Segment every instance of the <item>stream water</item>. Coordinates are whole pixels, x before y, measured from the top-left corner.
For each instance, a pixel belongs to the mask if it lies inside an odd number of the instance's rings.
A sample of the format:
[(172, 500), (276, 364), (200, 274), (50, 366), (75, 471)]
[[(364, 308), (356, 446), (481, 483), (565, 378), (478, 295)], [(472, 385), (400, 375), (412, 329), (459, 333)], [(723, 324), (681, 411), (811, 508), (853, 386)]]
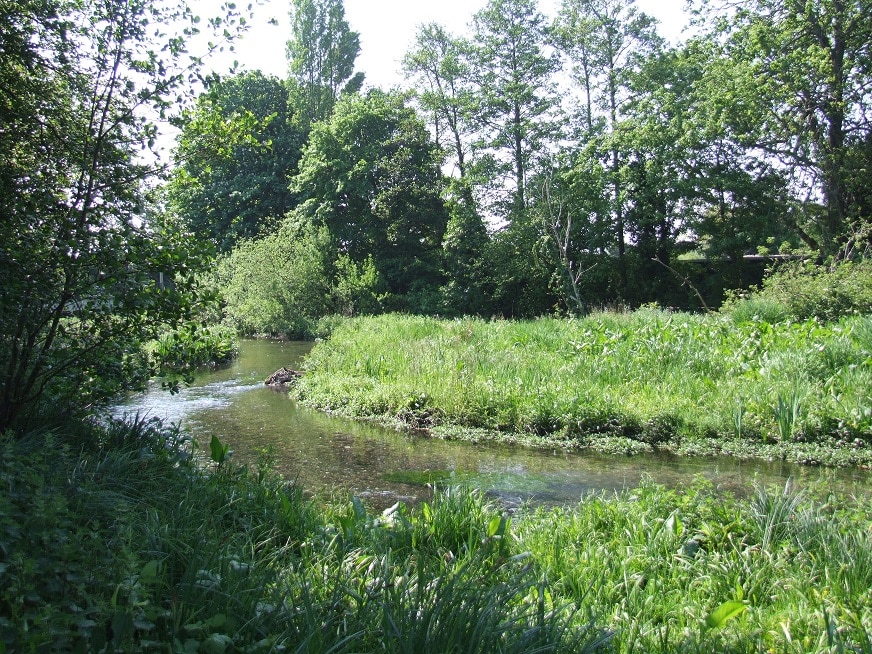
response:
[(229, 366), (200, 374), (195, 383), (172, 396), (157, 384), (144, 393), (131, 396), (112, 410), (116, 416), (138, 412), (180, 424), (206, 446), (213, 433), (230, 446), (237, 462), (253, 462), (268, 453), (276, 469), (287, 479), (296, 480), (309, 492), (349, 491), (375, 507), (386, 507), (400, 500), (412, 503), (430, 494), (426, 480), (446, 478), (476, 486), (510, 504), (528, 501), (539, 504), (571, 503), (592, 492), (620, 490), (637, 486), (645, 475), (669, 487), (692, 483), (697, 476), (705, 477), (719, 487), (742, 495), (758, 484), (785, 484), (788, 479), (801, 486), (825, 484), (836, 491), (869, 493), (870, 476), (867, 472), (804, 467), (781, 462), (743, 461), (728, 457), (689, 458), (657, 455), (633, 457), (469, 444), (400, 433), (327, 415), (300, 407), (284, 393), (264, 386), (263, 380), (280, 366), (296, 367), (311, 347), (310, 343), (263, 340), (242, 340), (239, 357)]

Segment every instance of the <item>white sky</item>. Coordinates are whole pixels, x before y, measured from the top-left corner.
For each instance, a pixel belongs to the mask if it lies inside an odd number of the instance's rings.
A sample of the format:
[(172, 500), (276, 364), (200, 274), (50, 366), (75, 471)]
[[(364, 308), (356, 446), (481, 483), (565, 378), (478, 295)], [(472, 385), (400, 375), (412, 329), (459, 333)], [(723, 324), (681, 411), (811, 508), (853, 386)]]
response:
[[(361, 52), (357, 60), (357, 69), (366, 73), (366, 85), (387, 89), (403, 83), (399, 62), (411, 45), (418, 25), (436, 21), (455, 34), (464, 34), (473, 14), (486, 4), (485, 0), (345, 0), (345, 14), (351, 28), (361, 34)], [(255, 8), (256, 14), (250, 29), (236, 46), (235, 53), (225, 53), (214, 60), (213, 69), (224, 73), (235, 58), (247, 70), (258, 70), (283, 78), (287, 73), (285, 44), (290, 35), (288, 11), (291, 3), (287, 0), (273, 0)], [(636, 0), (636, 7), (660, 20), (659, 33), (674, 44), (681, 39), (681, 32), (687, 21), (682, 8), (685, 0)], [(543, 12), (550, 15), (558, 4), (557, 0), (539, 0)], [(198, 7), (205, 15), (208, 7), (219, 4), (217, 0), (209, 0)], [(271, 17), (279, 21), (277, 26), (267, 24)]]

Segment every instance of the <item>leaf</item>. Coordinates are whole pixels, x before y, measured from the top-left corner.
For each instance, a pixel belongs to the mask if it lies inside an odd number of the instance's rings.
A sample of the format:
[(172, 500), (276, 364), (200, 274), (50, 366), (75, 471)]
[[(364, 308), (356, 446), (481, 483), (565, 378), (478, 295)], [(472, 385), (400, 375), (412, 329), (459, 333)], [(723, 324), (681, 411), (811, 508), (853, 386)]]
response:
[(154, 583), (157, 579), (160, 566), (160, 561), (156, 559), (152, 559), (144, 565), (140, 573), (140, 582), (144, 584)]
[(134, 625), (133, 616), (129, 613), (125, 611), (119, 611), (114, 614), (111, 624), (113, 636), (113, 643), (120, 644), (127, 640), (134, 633)]
[(487, 535), (490, 538), (497, 536), (502, 536), (505, 534), (507, 525), (507, 519), (503, 516), (496, 516), (491, 519), (488, 525)]
[(721, 628), (731, 619), (746, 611), (748, 607), (746, 603), (736, 600), (730, 600), (722, 604), (706, 618), (706, 626), (710, 629), (716, 629)]
[(217, 436), (213, 435), (210, 442), (211, 459), (220, 465), (225, 461), (229, 447), (228, 445), (223, 444)]
[(227, 622), (227, 615), (220, 613), (218, 613), (207, 620), (205, 624), (207, 624), (210, 628), (215, 629), (219, 629), (223, 627)]
[(366, 509), (361, 500), (356, 495), (352, 499), (352, 504), (355, 516), (356, 519), (361, 521), (365, 519), (367, 514)]
[(201, 643), (197, 651), (206, 653), (207, 654), (222, 654), (233, 646), (233, 640), (228, 636), (224, 634), (212, 634)]
[(680, 518), (677, 514), (677, 511), (673, 511), (670, 515), (665, 524), (665, 529), (671, 534), (675, 536), (680, 536), (683, 532), (683, 524)]

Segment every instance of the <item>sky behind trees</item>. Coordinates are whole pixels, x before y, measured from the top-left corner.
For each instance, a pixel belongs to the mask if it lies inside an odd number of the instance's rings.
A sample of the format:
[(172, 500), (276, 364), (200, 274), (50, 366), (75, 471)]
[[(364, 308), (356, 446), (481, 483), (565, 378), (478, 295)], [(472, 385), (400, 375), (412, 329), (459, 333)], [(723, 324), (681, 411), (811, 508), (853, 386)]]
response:
[[(437, 2), (424, 2), (405, 0), (345, 0), (345, 11), (350, 27), (361, 34), (361, 52), (357, 62), (357, 69), (366, 72), (366, 85), (388, 89), (403, 82), (399, 63), (413, 41), (417, 25), (430, 22), (438, 22), (449, 30), (458, 34), (464, 32), (473, 14), (486, 4), (485, 0), (441, 0)], [(247, 70), (258, 70), (284, 78), (287, 74), (285, 44), (290, 34), (288, 11), (290, 3), (282, 0), (273, 0), (255, 9), (256, 15), (250, 30), (236, 46), (234, 54), (227, 52), (215, 58), (211, 67), (218, 72), (225, 72), (235, 59)], [(683, 11), (684, 0), (637, 0), (636, 5), (641, 10), (660, 19), (659, 34), (674, 43), (680, 40), (687, 18)], [(559, 4), (559, 0), (540, 0), (540, 9), (551, 16)], [(203, 14), (217, 13), (218, 0), (211, 0), (200, 5)], [(276, 19), (277, 25), (270, 24), (270, 18)]]

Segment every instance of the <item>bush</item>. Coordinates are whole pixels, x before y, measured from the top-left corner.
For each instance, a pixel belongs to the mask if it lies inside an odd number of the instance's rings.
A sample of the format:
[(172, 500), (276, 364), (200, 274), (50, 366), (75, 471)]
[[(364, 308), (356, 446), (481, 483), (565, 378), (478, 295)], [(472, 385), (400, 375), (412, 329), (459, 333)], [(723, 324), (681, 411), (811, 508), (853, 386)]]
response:
[(772, 323), (788, 319), (802, 321), (812, 318), (833, 322), (844, 316), (872, 313), (872, 260), (845, 261), (828, 267), (815, 265), (811, 262), (790, 262), (779, 265), (764, 280), (761, 288), (740, 297), (733, 296), (724, 303), (721, 310), (731, 315), (738, 321), (757, 319)]
[(242, 334), (261, 334), (292, 337), (306, 337), (310, 335), (315, 321), (320, 317), (329, 313), (328, 297), (330, 286), (328, 279), (328, 268), (325, 256), (329, 235), (323, 230), (296, 229), (288, 224), (278, 232), (258, 240), (246, 241), (237, 246), (229, 256), (219, 263), (218, 282), (223, 289), (227, 319)]
[(222, 291), (226, 304), (226, 319), (240, 334), (282, 336), (290, 338), (311, 338), (323, 335), (322, 318), (335, 314), (349, 316), (379, 312), (384, 297), (382, 280), (371, 257), (359, 264), (343, 253), (336, 257), (336, 246), (326, 229), (295, 223), (292, 217), (275, 233), (256, 240), (242, 242), (219, 264), (215, 283)]
[(183, 372), (199, 367), (219, 365), (230, 361), (239, 353), (234, 330), (225, 326), (215, 325), (199, 329), (195, 324), (187, 327), (167, 332), (147, 347), (153, 365), (160, 373), (173, 372)]

